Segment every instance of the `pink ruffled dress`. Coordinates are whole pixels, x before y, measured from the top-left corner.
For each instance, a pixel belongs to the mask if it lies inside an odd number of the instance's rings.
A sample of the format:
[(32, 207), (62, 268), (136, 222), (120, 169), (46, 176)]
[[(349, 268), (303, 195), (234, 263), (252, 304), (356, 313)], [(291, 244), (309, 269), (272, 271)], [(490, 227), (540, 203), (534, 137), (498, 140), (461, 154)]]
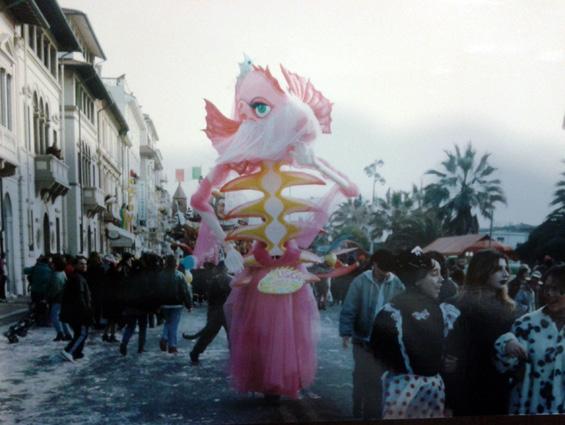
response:
[[(254, 268), (247, 268), (232, 280), (232, 291), (224, 307), (228, 324), (230, 340), (230, 361), (229, 368), (233, 387), (240, 392), (259, 392), (267, 394), (276, 394), (296, 398), (300, 389), (307, 387), (313, 383), (317, 366), (317, 358), (316, 349), (319, 338), (319, 315), (316, 302), (310, 284), (306, 283), (296, 292), (289, 294), (268, 294), (260, 292), (257, 287), (260, 281), (273, 267), (290, 265), (298, 260), (299, 250), (288, 249), (284, 256), (276, 260), (270, 260), (268, 267)], [(265, 251), (261, 244), (256, 244), (254, 252), (256, 258), (264, 256)], [(242, 281), (250, 280), (249, 284), (241, 285)], [(296, 269), (305, 270), (299, 264)]]

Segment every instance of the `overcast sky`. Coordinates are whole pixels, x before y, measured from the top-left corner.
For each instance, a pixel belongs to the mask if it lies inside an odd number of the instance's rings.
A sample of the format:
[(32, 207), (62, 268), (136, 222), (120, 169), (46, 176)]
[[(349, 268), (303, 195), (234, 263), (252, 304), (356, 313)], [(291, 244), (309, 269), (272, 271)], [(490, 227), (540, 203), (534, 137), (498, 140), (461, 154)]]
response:
[[(387, 188), (410, 190), (412, 183), (430, 183), (434, 178), (423, 175), (426, 170), (439, 167), (444, 150), (471, 140), (479, 152), (492, 152), (491, 163), (498, 168), (508, 200), (508, 206), (497, 208), (494, 225), (523, 222), (538, 225), (550, 211), (549, 204), (560, 172), (565, 170), (565, 132), (562, 128), (565, 104), (565, 1), (496, 0), (436, 0), (432, 1), (374, 0), (356, 1), (334, 0), (236, 1), (188, 0), (59, 0), (62, 7), (71, 7), (87, 13), (108, 60), (103, 64), (103, 76), (114, 77), (126, 73), (128, 84), (156, 125), (171, 193), (175, 190), (174, 169), (200, 166), (206, 171), (214, 164), (215, 152), (201, 130), (205, 126), (204, 97), (214, 102), (227, 116), (231, 112), (235, 80), (244, 51), (259, 65), (268, 65), (278, 73), (278, 63), (306, 77), (334, 103), (332, 135), (316, 141), (316, 153), (350, 176), (370, 198), (372, 184), (362, 168), (378, 157), (386, 162), (381, 171), (388, 183), (376, 189), (381, 196)], [(189, 195), (195, 186), (184, 184)]]

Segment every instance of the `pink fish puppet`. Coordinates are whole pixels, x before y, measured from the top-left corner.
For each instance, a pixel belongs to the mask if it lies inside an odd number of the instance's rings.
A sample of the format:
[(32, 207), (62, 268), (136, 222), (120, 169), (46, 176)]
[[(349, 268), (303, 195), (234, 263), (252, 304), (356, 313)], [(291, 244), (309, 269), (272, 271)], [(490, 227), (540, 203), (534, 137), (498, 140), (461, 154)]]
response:
[[(321, 133), (331, 134), (332, 104), (307, 79), (280, 67), (288, 88), (284, 90), (268, 68), (257, 67), (247, 58), (240, 66), (241, 72), (236, 82), (233, 118), (226, 117), (210, 102), (206, 100), (206, 134), (219, 154), (216, 165), (201, 183), (190, 203), (202, 219), (194, 254), (200, 264), (206, 261), (217, 261), (222, 254), (228, 270), (235, 274), (230, 295), (224, 307), (230, 330), (230, 371), (233, 387), (242, 392), (261, 392), (268, 396), (297, 397), (299, 390), (310, 385), (315, 377), (319, 319), (316, 302), (309, 282), (316, 281), (317, 277), (307, 272), (306, 265), (324, 261), (306, 250), (327, 221), (330, 209), (339, 194), (349, 197), (357, 196), (358, 188), (345, 176), (313, 153), (312, 145)], [(261, 197), (235, 207), (226, 213), (226, 219), (243, 218), (251, 220), (249, 225), (237, 227), (226, 234), (209, 202), (210, 196), (218, 187), (221, 192), (253, 191)], [(306, 185), (325, 185), (328, 180), (333, 183), (318, 203), (288, 196), (289, 187)], [(243, 259), (232, 243), (237, 240), (252, 240), (253, 244), (250, 254)], [(292, 220), (289, 216), (298, 213), (300, 218)]]

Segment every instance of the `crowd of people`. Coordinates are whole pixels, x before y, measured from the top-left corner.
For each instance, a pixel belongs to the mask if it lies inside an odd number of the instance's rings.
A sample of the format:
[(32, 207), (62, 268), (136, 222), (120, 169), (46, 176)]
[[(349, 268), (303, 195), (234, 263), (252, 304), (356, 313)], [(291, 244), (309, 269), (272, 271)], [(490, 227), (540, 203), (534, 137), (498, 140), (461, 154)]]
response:
[(449, 276), (449, 270), (441, 254), (415, 251), (396, 254), (381, 250), (371, 257), (372, 267), (355, 278), (351, 283), (341, 311), (339, 331), (346, 349), (352, 341), (354, 362), (353, 381), (353, 416), (363, 418), (429, 418), (451, 416), (517, 414), (565, 414), (565, 268), (565, 264), (543, 265), (531, 272), (528, 266), (521, 267), (515, 280), (510, 281), (508, 261), (504, 255), (494, 250), (484, 250), (473, 255), (468, 265), (459, 265), (456, 271), (465, 273), (458, 286)]
[[(209, 303), (208, 325), (193, 338), (199, 338), (190, 356), (193, 363), (197, 363), (200, 355), (225, 323), (225, 319), (217, 308), (222, 306), (229, 293), (229, 276), (223, 265), (206, 264), (207, 273), (198, 278), (206, 281), (205, 292), (193, 297), (191, 281), (193, 277), (190, 271), (184, 268), (175, 255), (162, 257), (152, 253), (143, 253), (139, 259), (130, 254), (101, 256), (94, 251), (89, 257), (56, 255), (39, 257), (35, 265), (24, 270), (28, 279), (34, 316), (39, 326), (53, 326), (55, 333), (54, 342), (65, 341), (66, 345), (60, 354), (66, 359), (74, 362), (84, 357), (83, 348), (91, 330), (95, 329), (99, 331), (104, 342), (117, 344), (120, 353), (125, 357), (128, 353), (128, 345), (136, 330), (138, 335), (137, 352), (141, 354), (145, 349), (147, 328), (162, 325), (162, 331), (159, 343), (161, 350), (173, 354), (178, 354), (178, 329), (183, 309), (192, 310), (193, 298), (207, 298)], [(117, 331), (121, 331), (121, 337), (117, 338)]]
[[(353, 416), (360, 418), (428, 418), (467, 415), (524, 414), (565, 414), (565, 265), (546, 263), (532, 270), (524, 263), (511, 281), (507, 258), (499, 252), (486, 250), (475, 253), (467, 264), (464, 257), (448, 261), (438, 252), (426, 253), (417, 250), (395, 254), (378, 249), (364, 265), (353, 259), (344, 259), (344, 266), (355, 270), (354, 274), (312, 285), (313, 293), (320, 297), (319, 309), (341, 303), (339, 331), (345, 349), (352, 345), (354, 363), (353, 378)], [(60, 355), (71, 362), (83, 358), (83, 348), (92, 328), (98, 329), (104, 342), (115, 343), (120, 354), (127, 356), (129, 342), (137, 329), (137, 353), (144, 353), (147, 327), (163, 325), (158, 345), (162, 351), (177, 355), (178, 329), (183, 309), (191, 310), (194, 301), (207, 300), (207, 322), (199, 332), (181, 335), (187, 339), (197, 339), (189, 356), (194, 364), (223, 327), (228, 335), (228, 324), (224, 310), (230, 291), (231, 276), (222, 262), (217, 265), (207, 263), (200, 269), (189, 270), (173, 255), (163, 257), (147, 252), (138, 259), (129, 254), (103, 256), (93, 252), (88, 258), (57, 255), (40, 257), (35, 265), (26, 269), (34, 312), (39, 324), (52, 325), (55, 332), (54, 341), (67, 343)], [(332, 292), (341, 292), (335, 282), (346, 285), (344, 295), (332, 297)], [(198, 294), (193, 294), (192, 275)]]

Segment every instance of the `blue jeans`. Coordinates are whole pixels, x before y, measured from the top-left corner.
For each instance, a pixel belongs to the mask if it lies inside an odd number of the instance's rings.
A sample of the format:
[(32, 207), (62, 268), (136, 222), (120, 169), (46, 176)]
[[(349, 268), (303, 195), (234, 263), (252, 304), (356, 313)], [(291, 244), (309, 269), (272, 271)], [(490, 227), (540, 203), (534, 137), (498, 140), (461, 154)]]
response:
[(61, 303), (53, 304), (51, 306), (50, 318), (53, 325), (58, 335), (63, 334), (67, 336), (72, 335), (67, 324), (63, 322), (61, 322), (59, 318), (61, 309)]
[(138, 350), (143, 351), (145, 343), (147, 327), (147, 313), (131, 315), (126, 316), (126, 327), (122, 335), (122, 344), (127, 346), (135, 330), (136, 324), (140, 325), (139, 326), (138, 343)]
[(166, 340), (168, 343), (169, 347), (177, 347), (177, 333), (182, 311), (182, 307), (165, 307), (161, 310), (165, 320), (165, 325), (164, 323), (161, 339)]

